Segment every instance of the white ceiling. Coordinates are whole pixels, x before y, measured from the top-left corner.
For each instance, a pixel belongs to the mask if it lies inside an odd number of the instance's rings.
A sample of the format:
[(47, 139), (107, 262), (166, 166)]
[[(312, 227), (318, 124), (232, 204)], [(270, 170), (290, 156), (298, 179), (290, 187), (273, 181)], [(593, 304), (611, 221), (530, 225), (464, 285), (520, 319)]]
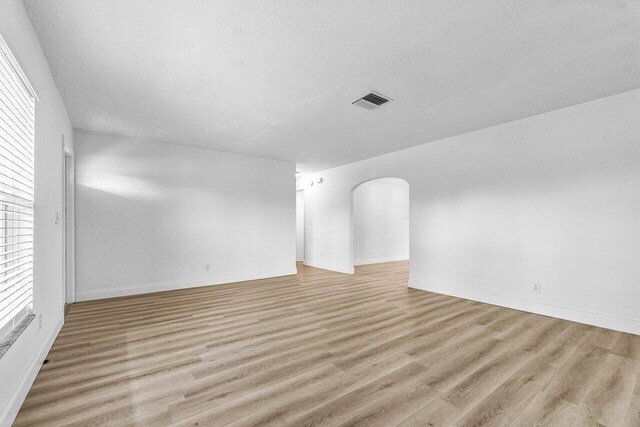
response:
[[(312, 172), (640, 87), (640, 2), (634, 1), (420, 0), (335, 0), (331, 1), (255, 0), (24, 0), (75, 127), (295, 162), (299, 171)], [(395, 100), (377, 111), (367, 111), (350, 103), (373, 89)]]

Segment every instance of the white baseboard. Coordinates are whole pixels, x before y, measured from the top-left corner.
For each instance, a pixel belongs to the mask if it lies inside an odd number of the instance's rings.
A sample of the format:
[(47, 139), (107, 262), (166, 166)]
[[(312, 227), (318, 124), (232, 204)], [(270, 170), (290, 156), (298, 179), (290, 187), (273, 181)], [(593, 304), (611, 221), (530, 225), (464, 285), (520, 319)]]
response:
[[(27, 369), (22, 377), (18, 386), (11, 396), (2, 414), (0, 414), (0, 426), (10, 426), (15, 419), (39, 371), (61, 329), (64, 323), (64, 312), (56, 323), (51, 333), (47, 338), (36, 355), (29, 364)], [(35, 318), (31, 325), (38, 324)]]
[(182, 289), (218, 285), (246, 281), (293, 275), (297, 274), (295, 266), (291, 269), (281, 270), (262, 273), (256, 273), (236, 276), (216, 277), (194, 281), (178, 281), (154, 283), (141, 284), (129, 287), (118, 288), (100, 291), (83, 292), (76, 294), (76, 301), (85, 301), (116, 297)]
[(358, 260), (354, 260), (354, 266), (366, 265), (373, 264), (389, 262), (403, 261), (407, 261), (410, 259), (405, 256), (401, 256), (399, 257), (392, 257), (372, 259)]
[(439, 284), (429, 282), (418, 284), (411, 280), (408, 287), (490, 304), (543, 315), (600, 327), (633, 334), (640, 335), (640, 321), (638, 320), (614, 316), (607, 314), (538, 302), (512, 297), (508, 297)]
[(340, 268), (333, 265), (322, 263), (317, 262), (310, 260), (304, 260), (304, 265), (331, 271), (347, 274), (354, 274), (354, 270), (353, 268), (349, 269)]

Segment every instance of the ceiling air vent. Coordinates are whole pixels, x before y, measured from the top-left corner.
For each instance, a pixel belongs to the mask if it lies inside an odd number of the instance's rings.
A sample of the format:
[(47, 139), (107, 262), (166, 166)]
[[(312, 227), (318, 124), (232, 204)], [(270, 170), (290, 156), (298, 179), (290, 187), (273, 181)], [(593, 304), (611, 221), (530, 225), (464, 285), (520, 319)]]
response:
[(378, 108), (391, 100), (378, 93), (372, 92), (365, 96), (353, 102), (352, 104), (362, 107), (368, 110), (373, 110)]

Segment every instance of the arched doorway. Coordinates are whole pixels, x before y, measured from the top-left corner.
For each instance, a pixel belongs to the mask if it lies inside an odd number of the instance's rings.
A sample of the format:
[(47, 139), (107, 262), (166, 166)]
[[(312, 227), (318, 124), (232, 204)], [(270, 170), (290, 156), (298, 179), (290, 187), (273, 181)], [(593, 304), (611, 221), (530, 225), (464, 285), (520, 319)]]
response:
[(351, 189), (350, 214), (350, 265), (354, 267), (361, 265), (381, 263), (393, 261), (409, 261), (410, 224), (409, 219), (409, 207), (410, 187), (408, 182), (400, 178), (392, 177), (385, 177), (368, 180), (358, 184)]

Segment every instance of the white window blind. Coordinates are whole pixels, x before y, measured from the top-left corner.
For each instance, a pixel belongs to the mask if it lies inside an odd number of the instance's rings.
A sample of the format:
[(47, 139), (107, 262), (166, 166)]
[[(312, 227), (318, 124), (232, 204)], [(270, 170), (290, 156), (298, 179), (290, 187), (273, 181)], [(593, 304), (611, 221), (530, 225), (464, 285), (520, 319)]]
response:
[(4, 336), (25, 316), (31, 313), (33, 297), (33, 235), (34, 213), (34, 141), (35, 95), (32, 89), (4, 41), (0, 37), (0, 339)]

